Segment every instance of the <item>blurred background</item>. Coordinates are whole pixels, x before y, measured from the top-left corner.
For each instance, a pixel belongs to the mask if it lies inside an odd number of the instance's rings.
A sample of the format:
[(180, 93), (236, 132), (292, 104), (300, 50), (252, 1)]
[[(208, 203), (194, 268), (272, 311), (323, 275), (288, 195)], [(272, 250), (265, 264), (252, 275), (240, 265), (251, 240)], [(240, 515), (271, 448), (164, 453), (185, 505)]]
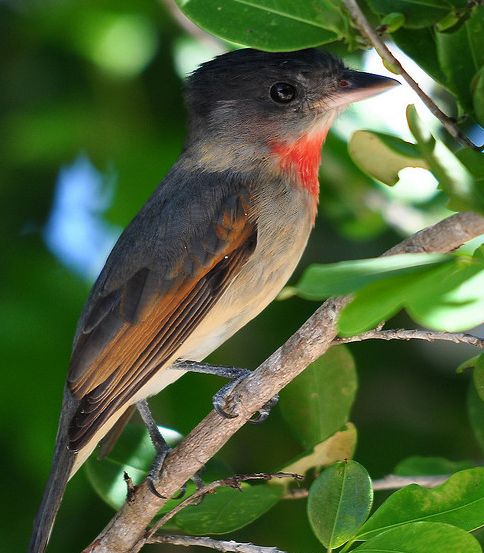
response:
[[(91, 285), (117, 237), (167, 172), (183, 145), (185, 114), (182, 98), (183, 77), (201, 62), (225, 50), (228, 46), (175, 19), (173, 4), (146, 0), (100, 0), (94, 3), (78, 0), (3, 0), (0, 4), (0, 135), (0, 341), (2, 378), (0, 412), (2, 551), (24, 551), (49, 469), (63, 387), (76, 322)], [(419, 343), (363, 343), (350, 346), (358, 367), (360, 387), (352, 418), (360, 431), (356, 456), (374, 478), (388, 474), (401, 459), (410, 455), (442, 456), (454, 460), (480, 457), (465, 414), (466, 377), (454, 375), (457, 364), (474, 353), (463, 346)], [(406, 139), (405, 105), (416, 101), (405, 85), (398, 90), (348, 109), (334, 129), (323, 152), (320, 213), (308, 248), (294, 278), (311, 262), (327, 262), (375, 256), (405, 236), (445, 215), (444, 203), (429, 172), (418, 169), (403, 170), (400, 183), (392, 190), (368, 178), (349, 160), (345, 141), (356, 128), (392, 131)], [(315, 310), (316, 304), (295, 298), (276, 302), (210, 358), (215, 363), (255, 368)], [(301, 451), (275, 408), (266, 424), (244, 428), (224, 449), (221, 456), (238, 474), (276, 469)], [(49, 552), (80, 552), (114, 514), (92, 490), (82, 469), (68, 486)], [(233, 535), (233, 539), (275, 546), (295, 553), (321, 550), (308, 527), (304, 501), (282, 502), (257, 522)], [(212, 376), (188, 375), (150, 402), (159, 423), (185, 434), (211, 409), (211, 396), (223, 383)], [(386, 71), (374, 55), (345, 57), (348, 64), (382, 73)], [(409, 69), (452, 112), (450, 99), (416, 68)], [(411, 325), (402, 314), (393, 326)]]

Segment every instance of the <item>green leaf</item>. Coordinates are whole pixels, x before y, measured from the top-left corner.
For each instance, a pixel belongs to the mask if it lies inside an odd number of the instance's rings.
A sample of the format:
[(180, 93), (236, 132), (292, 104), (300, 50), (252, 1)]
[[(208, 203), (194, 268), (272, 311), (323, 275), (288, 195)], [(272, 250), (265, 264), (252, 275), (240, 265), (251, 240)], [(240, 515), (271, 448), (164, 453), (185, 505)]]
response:
[(475, 365), (474, 364), (473, 379), (474, 385), (478, 395), (483, 402), (484, 400), (484, 354), (480, 354), (477, 359)]
[(375, 13), (383, 16), (394, 12), (398, 12), (403, 14), (405, 18), (405, 27), (416, 29), (430, 26), (446, 16), (451, 10), (451, 6), (447, 3), (440, 0), (367, 0), (370, 7)]
[(357, 540), (367, 540), (391, 528), (412, 522), (416, 522), (424, 520), (428, 522), (441, 522), (454, 525), (467, 531), (472, 531), (484, 525), (484, 468), (479, 467), (466, 470), (453, 474), (448, 480), (439, 486), (429, 489), (413, 484), (395, 492), (384, 502), (362, 527), (358, 533)]
[(372, 553), (482, 553), (480, 545), (473, 536), (458, 528), (447, 524), (427, 522), (416, 522), (391, 529), (377, 536), (356, 548), (354, 551)]
[(249, 524), (261, 516), (276, 504), (281, 498), (284, 492), (284, 486), (255, 485), (251, 486), (243, 484), (240, 490), (226, 487), (217, 489), (215, 493), (206, 496), (200, 505), (187, 507), (175, 516), (174, 520), (177, 526), (187, 533), (195, 535), (216, 534), (222, 534), (234, 531)]
[(348, 261), (322, 265), (315, 264), (308, 267), (295, 287), (297, 294), (305, 299), (314, 300), (320, 300), (333, 295), (340, 295), (357, 291), (367, 284), (378, 281), (393, 275), (406, 274), (422, 271), (433, 265), (440, 265), (448, 261), (451, 257), (441, 254), (402, 254), (368, 259)]
[(310, 488), (307, 506), (309, 520), (313, 531), (321, 543), (329, 548), (339, 547), (353, 537), (370, 512), (373, 499), (371, 480), (365, 468), (355, 461), (338, 462), (323, 472), (313, 483)]
[(405, 304), (408, 314), (419, 324), (435, 330), (458, 332), (470, 329), (484, 322), (484, 295), (482, 291), (484, 287), (484, 265), (477, 263), (468, 263), (464, 258), (434, 271), (435, 281), (429, 274), (422, 278), (413, 288), (406, 299)]
[(471, 83), (472, 94), (473, 98), (473, 103), (474, 113), (476, 117), (477, 122), (482, 126), (484, 126), (484, 68), (482, 68), (476, 75)]
[(468, 359), (463, 362), (457, 367), (456, 372), (458, 374), (460, 374), (464, 373), (467, 369), (474, 368), (479, 357), (480, 356), (472, 356), (474, 357)]
[(467, 330), (482, 323), (484, 318), (484, 298), (482, 294), (484, 283), (484, 267), (478, 259), (461, 256), (454, 259), (454, 261), (437, 267), (431, 267), (420, 273), (394, 276), (369, 285), (357, 292), (351, 303), (344, 308), (339, 317), (339, 329), (343, 335), (357, 334), (373, 327), (381, 321), (389, 318), (405, 307), (409, 315), (418, 323), (434, 330), (451, 331), (457, 332)]
[(472, 468), (475, 464), (470, 461), (453, 461), (440, 457), (433, 457), (411, 456), (401, 461), (394, 469), (394, 474), (401, 476), (416, 476), (439, 475), (453, 474), (453, 473), (467, 469)]
[(396, 31), (405, 24), (405, 18), (404, 14), (397, 12), (392, 12), (382, 18), (381, 25), (385, 27), (386, 32), (392, 33)]
[(437, 82), (444, 86), (447, 86), (447, 79), (438, 62), (437, 55), (437, 49), (435, 41), (435, 34), (432, 28), (414, 29), (408, 29), (402, 28), (392, 34), (392, 38), (400, 49), (401, 49), (410, 57)]
[(409, 105), (407, 109), (407, 119), (409, 127), (417, 142), (420, 150), (430, 169), (439, 182), (439, 187), (450, 197), (449, 207), (455, 211), (468, 209), (484, 211), (484, 194), (473, 174), (460, 159), (441, 142), (436, 140), (418, 116), (415, 106)]
[[(86, 463), (86, 469), (88, 478), (94, 489), (103, 500), (114, 509), (117, 510), (125, 503), (127, 490), (124, 475), (125, 471), (136, 485), (140, 484), (146, 477), (155, 456), (155, 450), (146, 428), (140, 425), (126, 425), (126, 427), (112, 450), (106, 458), (99, 460), (93, 454)], [(170, 429), (159, 427), (162, 434), (169, 445), (174, 445), (181, 439), (181, 435)], [(170, 501), (167, 511), (180, 501)]]
[[(109, 506), (118, 511), (125, 502), (127, 491), (124, 475), (125, 471), (132, 480), (134, 485), (140, 484), (146, 477), (151, 467), (155, 457), (155, 450), (145, 426), (140, 425), (128, 424), (108, 456), (99, 461), (93, 454), (85, 464), (88, 479), (96, 492)], [(219, 478), (229, 473), (230, 469), (222, 464), (219, 460), (213, 459), (207, 464), (203, 477), (210, 480)], [(159, 515), (168, 512), (196, 490), (196, 486), (191, 480), (187, 485), (186, 494), (178, 499), (169, 500), (161, 509)], [(182, 435), (171, 429), (159, 427), (162, 434), (169, 445), (174, 447), (181, 439)]]
[[(311, 469), (315, 468), (319, 469), (333, 464), (337, 461), (341, 461), (352, 458), (355, 450), (357, 437), (356, 427), (351, 423), (347, 423), (346, 427), (342, 430), (337, 432), (319, 444), (316, 444), (310, 452), (306, 452), (299, 456), (282, 469), (282, 472), (287, 472), (299, 474), (304, 474)], [(284, 479), (276, 484), (281, 485), (290, 484), (289, 480)], [(271, 483), (275, 482), (275, 480), (268, 482)]]
[(321, 45), (343, 37), (349, 38), (352, 34), (347, 16), (343, 15), (339, 0), (323, 0), (316, 2), (302, 3), (298, 0), (177, 0), (178, 5), (185, 15), (202, 28), (219, 37), (234, 43), (270, 51), (286, 51)]
[(356, 131), (352, 136), (348, 145), (349, 153), (356, 164), (367, 174), (386, 184), (391, 186), (397, 183), (399, 179), (399, 171), (407, 167), (417, 167), (427, 169), (428, 165), (423, 159), (419, 149), (416, 145), (405, 141), (397, 137), (382, 133), (367, 131)]
[(480, 398), (475, 387), (473, 382), (471, 382), (469, 388), (467, 399), (467, 406), (469, 418), (475, 437), (482, 451), (484, 452), (484, 403)]
[(338, 346), (333, 348), (313, 363), (281, 392), (280, 404), (282, 415), (302, 444), (307, 449), (312, 448), (332, 435), (348, 421), (350, 411), (355, 395), (357, 387), (357, 377), (353, 357), (345, 346)]
[(404, 303), (405, 294), (418, 280), (419, 275), (413, 274), (408, 275), (400, 275), (386, 279), (380, 282), (372, 283), (356, 293), (355, 298), (342, 311), (338, 320), (338, 326), (341, 334), (345, 336), (355, 335), (375, 327), (379, 322), (389, 319), (394, 315), (403, 307)]
[(447, 86), (456, 96), (464, 110), (469, 113), (473, 113), (473, 101), (471, 87), (471, 83), (474, 77), (484, 64), (484, 54), (482, 46), (482, 37), (484, 33), (484, 9), (473, 9), (470, 18), (453, 33), (436, 33), (437, 53), (440, 65), (446, 76)]

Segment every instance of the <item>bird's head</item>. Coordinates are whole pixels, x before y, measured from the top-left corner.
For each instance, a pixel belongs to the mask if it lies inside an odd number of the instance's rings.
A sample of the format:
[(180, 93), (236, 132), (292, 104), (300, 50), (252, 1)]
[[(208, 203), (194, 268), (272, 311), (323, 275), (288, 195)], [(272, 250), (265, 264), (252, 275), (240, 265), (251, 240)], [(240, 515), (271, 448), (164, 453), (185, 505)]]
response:
[(346, 68), (342, 61), (327, 53), (314, 49), (283, 53), (270, 53), (249, 49), (242, 49), (219, 56), (201, 66), (187, 79), (186, 98), (189, 114), (189, 143), (201, 143), (206, 154), (204, 161), (215, 168), (219, 160), (233, 165), (280, 161), (280, 168), (290, 168), (291, 161), (302, 156), (304, 163), (317, 167), (322, 143), (335, 117), (346, 105), (379, 93), (398, 83), (390, 78), (356, 71)]

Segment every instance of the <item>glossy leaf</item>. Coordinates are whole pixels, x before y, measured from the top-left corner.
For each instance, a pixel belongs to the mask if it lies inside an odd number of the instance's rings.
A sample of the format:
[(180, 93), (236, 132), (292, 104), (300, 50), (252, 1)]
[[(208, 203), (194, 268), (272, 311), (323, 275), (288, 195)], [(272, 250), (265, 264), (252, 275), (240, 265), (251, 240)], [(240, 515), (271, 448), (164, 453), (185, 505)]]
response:
[(398, 12), (403, 14), (405, 18), (405, 26), (413, 29), (427, 27), (434, 24), (447, 15), (450, 11), (451, 7), (448, 3), (441, 0), (427, 0), (423, 1), (407, 0), (368, 0), (368, 4), (374, 12), (380, 15), (386, 15), (394, 12)]
[(357, 387), (357, 377), (353, 357), (346, 347), (339, 346), (330, 349), (327, 353), (314, 362), (282, 391), (281, 395), (280, 404), (282, 415), (304, 447), (308, 450), (323, 441), (340, 429), (347, 422), (354, 399)]
[(482, 37), (484, 33), (484, 9), (474, 9), (469, 19), (454, 32), (448, 33), (436, 33), (437, 54), (440, 65), (446, 76), (448, 86), (456, 95), (463, 108), (468, 112), (473, 113), (473, 98), (470, 84), (474, 77), (484, 64), (484, 54), (482, 46)]
[(426, 126), (420, 119), (414, 106), (410, 104), (407, 108), (407, 119), (409, 127), (417, 142), (419, 148), (430, 169), (439, 182), (439, 186), (450, 198), (449, 207), (455, 211), (468, 209), (484, 211), (484, 195), (474, 175), (458, 157), (441, 142), (435, 139)]
[(353, 551), (372, 553), (482, 553), (481, 547), (475, 538), (466, 532), (449, 524), (426, 522), (417, 522), (393, 528), (376, 536), (358, 547)]
[(482, 451), (484, 452), (484, 403), (479, 396), (473, 382), (470, 383), (467, 399), (467, 406), (469, 418), (474, 435)]
[(399, 171), (407, 167), (417, 167), (427, 169), (428, 165), (422, 157), (420, 150), (416, 145), (405, 141), (397, 137), (382, 133), (367, 131), (356, 131), (352, 136), (348, 145), (349, 152), (354, 161), (365, 173), (390, 186), (396, 184), (399, 179)]
[(218, 488), (215, 493), (207, 495), (199, 505), (187, 507), (175, 516), (174, 520), (177, 526), (187, 533), (196, 535), (215, 534), (222, 534), (234, 531), (249, 524), (261, 516), (276, 504), (282, 497), (284, 490), (283, 486), (257, 485), (251, 486), (244, 484), (241, 489), (225, 488)]
[(395, 492), (384, 502), (362, 527), (358, 533), (358, 540), (367, 540), (391, 528), (412, 522), (416, 522), (424, 520), (428, 522), (440, 522), (454, 525), (467, 531), (472, 531), (484, 525), (484, 468), (479, 467), (462, 471), (454, 474), (444, 483), (434, 488), (429, 489), (413, 484)]
[(433, 265), (440, 265), (448, 261), (450, 257), (443, 254), (401, 254), (397, 255), (359, 260), (354, 260), (322, 265), (311, 265), (304, 273), (302, 277), (295, 287), (297, 294), (305, 299), (314, 300), (320, 300), (333, 295), (341, 295), (357, 291), (367, 284), (381, 280), (390, 276), (415, 272), (419, 272)]
[(351, 303), (344, 308), (339, 318), (339, 327), (342, 334), (349, 335), (360, 333), (393, 316), (402, 308), (406, 308), (409, 314), (417, 323), (435, 330), (452, 331), (457, 332), (467, 330), (481, 323), (484, 318), (484, 299), (482, 293), (484, 270), (478, 259), (462, 257), (439, 267), (431, 267), (427, 271), (417, 274), (398, 275), (369, 285), (357, 292)]
[[(314, 446), (312, 450), (299, 456), (283, 468), (282, 471), (299, 474), (304, 474), (309, 470), (314, 468), (319, 469), (333, 464), (337, 461), (352, 459), (356, 445), (357, 435), (356, 427), (351, 423), (347, 423), (345, 428), (337, 432), (322, 442)], [(289, 480), (284, 479), (276, 485), (284, 484), (290, 484)], [(269, 483), (275, 482), (275, 479)]]
[(476, 117), (477, 122), (482, 126), (484, 126), (484, 68), (481, 68), (479, 72), (476, 75), (471, 83), (472, 91), (474, 113)]
[(443, 475), (450, 474), (467, 469), (471, 468), (475, 465), (470, 461), (453, 461), (440, 457), (433, 457), (411, 456), (398, 463), (393, 472), (395, 474), (401, 476), (415, 476), (438, 475)]
[(353, 537), (370, 512), (373, 499), (371, 480), (365, 468), (355, 461), (338, 462), (323, 472), (313, 483), (310, 488), (307, 507), (309, 520), (314, 533), (321, 543), (329, 548), (339, 547)]
[(234, 43), (270, 51), (286, 51), (315, 46), (330, 42), (352, 33), (348, 20), (341, 10), (340, 2), (336, 0), (323, 0), (319, 2), (303, 3), (297, 0), (177, 0), (178, 5), (185, 15), (202, 28), (219, 37)]
[(410, 57), (437, 82), (444, 86), (447, 86), (447, 79), (438, 62), (437, 55), (437, 49), (435, 41), (435, 33), (433, 29), (428, 27), (420, 29), (410, 29), (402, 28), (392, 34), (392, 38), (400, 49), (401, 49)]

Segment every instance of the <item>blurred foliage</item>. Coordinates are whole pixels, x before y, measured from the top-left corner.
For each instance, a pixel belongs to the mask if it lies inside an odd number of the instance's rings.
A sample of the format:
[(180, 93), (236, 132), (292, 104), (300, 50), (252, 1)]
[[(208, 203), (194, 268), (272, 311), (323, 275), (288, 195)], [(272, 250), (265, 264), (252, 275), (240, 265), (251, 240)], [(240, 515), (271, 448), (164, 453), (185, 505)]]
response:
[[(0, 335), (3, 375), (0, 427), (2, 459), (2, 549), (24, 551), (50, 464), (65, 375), (76, 321), (91, 284), (87, 271), (74, 267), (44, 238), (62, 192), (60, 174), (82, 157), (98, 173), (112, 199), (107, 209), (88, 207), (88, 212), (114, 234), (129, 222), (177, 157), (183, 143), (185, 115), (181, 95), (183, 75), (201, 61), (221, 52), (227, 45), (207, 36), (200, 42), (180, 29), (164, 5), (146, 0), (101, 0), (94, 2), (41, 0), (6, 0), (0, 4), (0, 42), (2, 65), (0, 93), (0, 197), (1, 297)], [(465, 469), (443, 486), (455, 487), (463, 513), (475, 473), (468, 467), (482, 459), (484, 412), (481, 369), (470, 385), (465, 412), (465, 391), (470, 375), (455, 375), (455, 367), (474, 352), (451, 344), (361, 343), (350, 346), (358, 371), (358, 391), (352, 408), (356, 378), (353, 363), (344, 353), (346, 381), (334, 390), (332, 400), (346, 390), (342, 412), (335, 413), (331, 437), (323, 430), (318, 439), (315, 425), (299, 434), (304, 415), (316, 425), (329, 407), (316, 399), (305, 404), (308, 414), (298, 412), (293, 394), (286, 397), (264, 425), (244, 427), (223, 451), (205, 477), (272, 470), (290, 462), (309, 472), (353, 454), (356, 438), (355, 424), (359, 431), (356, 457), (372, 478), (383, 476), (409, 455), (425, 459), (409, 465), (424, 474)], [(482, 208), (482, 160), (475, 151), (460, 149), (445, 136), (427, 134), (413, 112), (409, 115), (413, 136), (393, 136), (384, 123), (388, 113), (375, 120), (364, 119), (364, 110), (351, 110), (348, 118), (369, 131), (359, 137), (358, 152), (367, 147), (374, 164), (349, 151), (343, 126), (337, 127), (326, 143), (321, 174), (320, 216), (294, 282), (308, 264), (376, 257), (404, 235), (448, 214), (445, 204), (452, 195), (451, 209)], [(395, 43), (435, 80), (432, 91), (446, 111), (458, 114), (467, 130), (483, 118), (483, 7), (460, 0), (428, 0), (425, 7), (405, 0), (368, 0), (364, 8), (374, 24), (386, 27)], [(188, 16), (227, 41), (270, 49), (289, 49), (320, 44), (342, 56), (351, 52), (350, 65), (362, 65), (361, 40), (337, 0), (303, 3), (295, 0), (254, 0), (250, 3), (182, 0), (178, 2)], [(286, 339), (314, 309), (314, 304), (295, 297), (275, 303), (210, 358), (214, 362), (253, 368)], [(269, 512), (230, 538), (273, 545), (294, 553), (322, 550), (311, 530), (304, 501), (279, 501), (280, 493), (266, 484), (248, 487), (256, 497), (264, 495)], [(49, 552), (80, 551), (102, 528), (112, 513), (80, 472), (68, 486)], [(202, 375), (187, 375), (151, 402), (157, 420), (184, 435), (210, 410), (210, 398), (222, 382)], [(440, 519), (437, 523), (413, 522), (378, 535), (357, 550), (398, 543), (414, 544), (412, 551), (479, 551), (476, 540), (456, 527), (456, 520)], [(113, 452), (114, 462), (91, 459), (87, 470), (96, 490), (114, 506), (122, 496), (122, 488), (106, 489), (114, 474), (125, 461), (141, 478), (149, 465), (151, 450), (144, 431), (133, 425)], [(445, 294), (476, 267), (457, 259), (427, 271), (445, 271), (431, 278), (428, 298), (445, 298), (452, 307), (468, 307), (469, 296), (453, 298)], [(298, 397), (324, 387), (313, 367), (291, 386)], [(412, 488), (390, 496), (404, 513), (415, 494), (435, 498), (437, 492)], [(89, 243), (71, 246), (96, 259), (106, 253), (104, 243), (96, 236)], [(223, 491), (202, 507), (218, 519), (225, 517)], [(342, 472), (331, 466), (318, 480), (336, 490)], [(403, 167), (420, 167), (416, 186), (403, 189)], [(425, 167), (431, 170), (442, 188), (423, 195)], [(373, 529), (388, 516), (388, 502), (365, 523)], [(194, 509), (175, 523), (188, 530), (200, 519)], [(335, 518), (331, 526), (347, 538), (352, 533)], [(411, 324), (406, 314), (398, 314), (395, 326)], [(329, 358), (318, 375), (336, 371)], [(58, 239), (70, 245), (71, 235), (59, 233)], [(461, 175), (453, 182), (448, 162)], [(464, 326), (478, 322), (463, 313)], [(408, 312), (421, 323), (422, 310)], [(377, 508), (385, 494), (375, 494)], [(392, 276), (411, 280), (415, 274)], [(257, 518), (248, 509), (246, 521)], [(260, 498), (250, 504), (260, 507)]]

